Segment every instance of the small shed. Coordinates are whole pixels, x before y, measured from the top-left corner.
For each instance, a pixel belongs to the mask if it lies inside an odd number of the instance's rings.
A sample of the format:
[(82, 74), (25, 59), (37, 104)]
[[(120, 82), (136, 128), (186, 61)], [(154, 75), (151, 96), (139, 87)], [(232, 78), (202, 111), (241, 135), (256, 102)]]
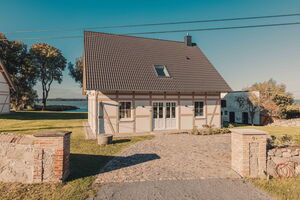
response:
[(10, 112), (10, 90), (15, 90), (15, 88), (3, 63), (3, 62), (0, 61), (0, 114), (6, 114)]

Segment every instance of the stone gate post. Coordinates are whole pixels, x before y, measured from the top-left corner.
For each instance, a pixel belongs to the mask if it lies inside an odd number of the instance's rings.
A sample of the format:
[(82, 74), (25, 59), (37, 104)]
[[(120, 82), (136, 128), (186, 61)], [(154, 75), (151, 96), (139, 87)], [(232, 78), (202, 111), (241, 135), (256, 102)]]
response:
[(263, 176), (266, 169), (266, 138), (267, 132), (262, 131), (254, 129), (231, 129), (231, 149), (232, 153), (231, 160), (232, 169), (244, 177), (259, 177)]

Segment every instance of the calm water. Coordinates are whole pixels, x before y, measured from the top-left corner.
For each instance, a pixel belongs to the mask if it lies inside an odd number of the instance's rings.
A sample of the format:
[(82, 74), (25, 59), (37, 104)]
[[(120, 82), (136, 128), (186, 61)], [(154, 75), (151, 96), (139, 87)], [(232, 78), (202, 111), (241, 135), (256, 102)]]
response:
[(47, 104), (50, 105), (66, 105), (75, 106), (79, 108), (81, 108), (76, 110), (63, 111), (66, 112), (88, 112), (88, 105), (87, 101), (47, 101)]

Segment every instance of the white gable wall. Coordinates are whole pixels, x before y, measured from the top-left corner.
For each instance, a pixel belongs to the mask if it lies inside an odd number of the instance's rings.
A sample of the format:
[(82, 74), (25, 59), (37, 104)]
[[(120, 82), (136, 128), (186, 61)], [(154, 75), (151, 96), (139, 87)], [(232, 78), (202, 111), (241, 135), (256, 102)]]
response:
[[(248, 98), (251, 92), (253, 96), (254, 95), (259, 96), (259, 92), (255, 91), (250, 92), (244, 91), (239, 91), (241, 92), (222, 93), (221, 96), (222, 100), (225, 100), (226, 102), (226, 107), (221, 108), (222, 114), (222, 122), (230, 122), (230, 112), (234, 112), (235, 118), (234, 120), (236, 124), (237, 123), (243, 124), (243, 112), (249, 113), (248, 114), (249, 118), (248, 122), (251, 123), (250, 113), (246, 105), (246, 108), (241, 108), (236, 100), (239, 97), (243, 97)], [(254, 120), (253, 120), (255, 125), (260, 125), (260, 111), (257, 111), (254, 115)]]
[(0, 114), (5, 114), (10, 112), (10, 93), (9, 86), (4, 77), (2, 73), (0, 73)]

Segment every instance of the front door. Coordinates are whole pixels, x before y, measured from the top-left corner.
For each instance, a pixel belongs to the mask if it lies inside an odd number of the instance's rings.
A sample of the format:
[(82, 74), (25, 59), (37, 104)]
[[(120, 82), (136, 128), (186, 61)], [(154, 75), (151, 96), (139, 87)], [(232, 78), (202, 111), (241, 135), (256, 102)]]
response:
[(229, 112), (229, 122), (231, 123), (235, 123), (235, 113), (233, 112)]
[(156, 130), (175, 129), (176, 129), (176, 103), (174, 102), (153, 102), (153, 129)]
[(242, 116), (243, 122), (243, 124), (248, 124), (249, 122), (249, 117), (247, 112), (243, 112)]

